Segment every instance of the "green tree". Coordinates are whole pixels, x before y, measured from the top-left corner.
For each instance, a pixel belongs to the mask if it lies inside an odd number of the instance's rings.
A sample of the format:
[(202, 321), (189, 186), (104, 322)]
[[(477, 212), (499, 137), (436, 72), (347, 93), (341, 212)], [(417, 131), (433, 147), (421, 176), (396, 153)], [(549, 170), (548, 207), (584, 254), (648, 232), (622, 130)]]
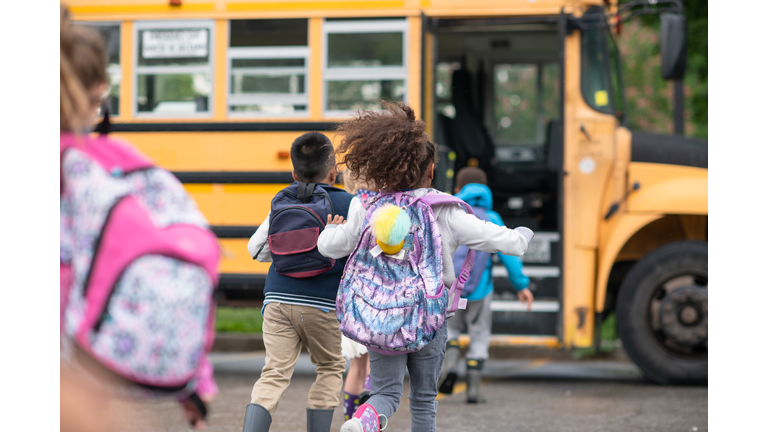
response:
[[(673, 83), (665, 81), (661, 78), (659, 52), (659, 17), (654, 15), (638, 17), (624, 26), (618, 40), (624, 64), (625, 89), (629, 111), (629, 124), (631, 128), (648, 131), (664, 133), (673, 133)], [(683, 0), (684, 12), (687, 22), (687, 68), (684, 80), (685, 108), (685, 134), (706, 139), (708, 135), (708, 67), (707, 51), (708, 45), (708, 17), (707, 2), (691, 0)], [(626, 4), (626, 0), (619, 1)]]

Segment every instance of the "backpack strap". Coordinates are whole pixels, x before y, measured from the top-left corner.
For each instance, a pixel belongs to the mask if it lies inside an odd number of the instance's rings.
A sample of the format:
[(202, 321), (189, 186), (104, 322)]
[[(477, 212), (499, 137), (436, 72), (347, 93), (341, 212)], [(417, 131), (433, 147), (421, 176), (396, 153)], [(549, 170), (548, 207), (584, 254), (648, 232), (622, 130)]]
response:
[(311, 198), (314, 192), (315, 187), (317, 183), (308, 183), (298, 182), (297, 198), (303, 203), (307, 203)]
[[(454, 313), (459, 309), (465, 309), (467, 300), (461, 298), (461, 294), (468, 279), (474, 262), (475, 250), (469, 249), (467, 255), (462, 264), (460, 273), (451, 286), (449, 293), (449, 298), (453, 294), (453, 300), (447, 311), (449, 313)], [(475, 215), (472, 207), (462, 200), (454, 196), (446, 194), (438, 194), (421, 197), (419, 200), (430, 206), (447, 203), (456, 203), (462, 205), (468, 213)]]
[(106, 136), (102, 136), (95, 138), (88, 136), (83, 136), (77, 137), (73, 134), (62, 134), (60, 137), (60, 157), (63, 157), (66, 150), (71, 148), (75, 148), (83, 152), (96, 161), (106, 170), (113, 174), (121, 174), (130, 172), (141, 169), (149, 168), (154, 166), (153, 162), (145, 156), (129, 145)]

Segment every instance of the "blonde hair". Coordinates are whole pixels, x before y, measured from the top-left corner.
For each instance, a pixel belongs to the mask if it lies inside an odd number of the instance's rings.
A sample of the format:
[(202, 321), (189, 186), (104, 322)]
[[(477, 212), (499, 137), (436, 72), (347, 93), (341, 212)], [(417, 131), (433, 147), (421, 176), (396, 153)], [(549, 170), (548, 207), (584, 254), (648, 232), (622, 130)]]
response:
[(106, 49), (102, 37), (95, 31), (84, 26), (73, 25), (68, 9), (62, 4), (60, 10), (60, 130), (78, 133), (85, 127), (90, 125), (81, 124), (83, 116), (90, 110), (95, 102), (91, 98), (89, 93), (94, 87), (107, 82), (106, 68), (107, 64)]
[(358, 185), (351, 177), (349, 170), (345, 170), (342, 174), (342, 180), (344, 185), (344, 189), (351, 194), (355, 194), (358, 189)]
[(375, 186), (371, 183), (367, 182), (361, 178), (353, 178), (353, 175), (349, 169), (345, 169), (345, 170), (342, 174), (342, 180), (344, 185), (344, 189), (349, 193), (354, 195), (359, 189), (371, 190), (375, 190)]

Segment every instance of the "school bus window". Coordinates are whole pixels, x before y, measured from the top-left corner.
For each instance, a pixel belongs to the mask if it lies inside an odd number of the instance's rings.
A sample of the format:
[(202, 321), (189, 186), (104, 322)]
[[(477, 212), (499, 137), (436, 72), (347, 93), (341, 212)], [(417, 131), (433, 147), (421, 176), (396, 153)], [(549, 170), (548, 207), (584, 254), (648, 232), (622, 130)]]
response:
[(586, 11), (584, 17), (587, 27), (581, 32), (581, 63), (582, 73), (581, 86), (584, 99), (594, 110), (615, 115), (616, 96), (612, 94), (614, 90), (610, 73), (611, 65), (606, 38), (608, 31), (602, 8), (592, 7)]
[(404, 61), (403, 56), (403, 32), (384, 33), (328, 34), (328, 67), (367, 67), (390, 66), (402, 66)]
[(210, 114), (210, 99), (212, 95), (212, 53), (213, 45), (212, 36), (213, 22), (183, 22), (140, 22), (136, 24), (135, 44), (136, 74), (137, 89), (135, 109), (137, 114), (147, 116), (196, 116)]
[(403, 19), (384, 20), (326, 20), (323, 27), (326, 48), (324, 77), (325, 83), (325, 111), (327, 115), (361, 109), (377, 110), (381, 108), (378, 102), (380, 99), (395, 100), (406, 100), (407, 77), (407, 21)]
[(608, 33), (608, 44), (610, 63), (610, 70), (612, 90), (613, 104), (615, 115), (621, 120), (623, 120), (625, 115), (625, 104), (623, 90), (623, 80), (620, 54), (612, 35)]
[(104, 102), (109, 111), (110, 115), (119, 116), (119, 104), (120, 86), (122, 78), (122, 74), (120, 58), (120, 23), (89, 22), (87, 23), (79, 23), (95, 29), (104, 39), (105, 45), (107, 49), (108, 63), (107, 70), (109, 81), (109, 87)]
[(308, 23), (307, 19), (297, 19), (275, 20), (235, 20), (230, 22), (230, 47), (228, 51), (230, 78), (229, 82), (228, 103), (230, 114), (236, 116), (306, 116), (308, 104), (307, 82), (308, 76), (309, 52), (307, 45)]
[(494, 112), (492, 132), (494, 142), (498, 145), (543, 145), (545, 138), (545, 128), (549, 121), (559, 118), (559, 66), (555, 63), (548, 64), (496, 64), (493, 68)]

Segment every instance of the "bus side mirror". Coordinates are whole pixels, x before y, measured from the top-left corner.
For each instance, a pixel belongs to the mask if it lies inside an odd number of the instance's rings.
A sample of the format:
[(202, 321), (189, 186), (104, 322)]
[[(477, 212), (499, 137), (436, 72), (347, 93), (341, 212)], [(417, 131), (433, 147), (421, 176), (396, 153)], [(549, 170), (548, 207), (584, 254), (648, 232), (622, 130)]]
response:
[(660, 45), (661, 69), (662, 77), (666, 80), (682, 80), (685, 73), (686, 65), (687, 38), (686, 40), (686, 18), (681, 14), (662, 13), (661, 16)]

